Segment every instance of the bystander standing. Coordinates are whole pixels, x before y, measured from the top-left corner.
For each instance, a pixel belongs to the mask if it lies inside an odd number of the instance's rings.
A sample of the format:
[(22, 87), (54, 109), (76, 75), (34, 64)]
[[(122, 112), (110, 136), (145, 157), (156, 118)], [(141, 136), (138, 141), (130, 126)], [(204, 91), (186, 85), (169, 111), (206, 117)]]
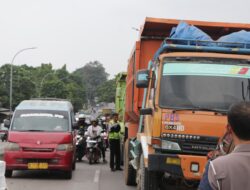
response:
[(234, 104), (230, 108), (228, 114), (228, 123), (227, 130), (232, 136), (235, 147), (233, 151), (229, 154), (224, 156), (220, 156), (214, 160), (209, 162), (207, 168), (199, 186), (199, 190), (245, 190), (250, 189), (250, 152), (250, 102), (242, 102)]

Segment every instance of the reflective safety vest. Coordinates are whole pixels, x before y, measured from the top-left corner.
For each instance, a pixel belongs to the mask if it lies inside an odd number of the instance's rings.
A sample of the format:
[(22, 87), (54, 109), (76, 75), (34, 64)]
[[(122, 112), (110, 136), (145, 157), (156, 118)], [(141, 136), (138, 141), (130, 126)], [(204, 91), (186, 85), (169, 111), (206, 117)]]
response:
[(120, 129), (119, 132), (113, 132), (115, 131), (111, 132), (111, 128), (115, 125), (117, 124), (120, 125), (119, 122), (115, 123), (112, 119), (109, 124), (109, 139), (118, 139), (119, 141), (120, 137)]

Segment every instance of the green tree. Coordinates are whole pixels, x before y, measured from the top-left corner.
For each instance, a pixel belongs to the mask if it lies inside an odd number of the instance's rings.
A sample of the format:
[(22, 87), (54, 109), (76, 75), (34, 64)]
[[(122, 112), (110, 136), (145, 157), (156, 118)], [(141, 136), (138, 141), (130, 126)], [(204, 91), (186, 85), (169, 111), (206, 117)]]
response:
[(74, 73), (76, 75), (80, 77), (82, 77), (81, 78), (86, 90), (86, 98), (92, 106), (94, 104), (94, 100), (97, 95), (97, 90), (98, 86), (102, 85), (105, 81), (107, 81), (108, 74), (106, 73), (105, 69), (101, 63), (97, 61), (93, 61), (95, 62), (90, 62), (81, 68), (76, 70)]
[(116, 83), (115, 79), (110, 79), (112, 80), (109, 80), (105, 82), (97, 88), (97, 93), (99, 102), (115, 102), (116, 85)]
[(0, 87), (0, 101), (3, 107), (8, 108), (9, 106), (9, 93), (10, 77), (10, 65), (6, 64), (0, 67), (0, 81), (1, 79)]
[[(13, 86), (13, 94), (12, 96), (13, 110), (20, 101), (27, 99), (39, 97), (46, 97), (61, 98), (70, 100), (74, 106), (75, 111), (81, 109), (88, 99), (93, 105), (95, 97), (100, 97), (100, 101), (110, 101), (114, 98), (115, 88), (107, 79), (108, 75), (105, 71), (105, 69), (101, 63), (97, 61), (87, 63), (84, 67), (83, 67), (72, 73), (67, 71), (66, 65), (59, 69), (55, 70), (51, 63), (42, 63), (40, 67), (35, 67), (24, 65), (18, 66), (13, 64), (13, 78), (12, 82)], [(10, 64), (5, 64), (0, 67), (0, 77), (1, 81), (0, 86), (0, 102), (3, 107), (8, 108), (9, 106), (10, 71)], [(110, 92), (110, 96), (106, 94)], [(109, 88), (111, 84), (112, 88)], [(104, 94), (101, 93), (102, 90)]]
[(67, 92), (65, 86), (65, 85), (62, 81), (58, 80), (54, 79), (56, 80), (51, 80), (44, 82), (44, 83), (41, 90), (41, 97), (60, 98), (65, 99), (67, 98)]
[(72, 104), (73, 104), (74, 108), (75, 111), (79, 110), (83, 108), (83, 104), (85, 103), (85, 92), (83, 88), (76, 83), (72, 82), (66, 85), (67, 96), (67, 99), (71, 100)]

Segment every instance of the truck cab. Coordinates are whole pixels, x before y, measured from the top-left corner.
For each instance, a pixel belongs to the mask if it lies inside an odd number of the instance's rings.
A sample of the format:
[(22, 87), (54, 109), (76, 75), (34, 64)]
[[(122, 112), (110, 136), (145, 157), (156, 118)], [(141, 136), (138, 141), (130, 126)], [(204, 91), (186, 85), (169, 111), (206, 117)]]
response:
[(152, 66), (149, 72), (149, 83), (147, 89), (147, 94), (145, 108), (141, 109), (141, 114), (144, 115), (143, 133), (138, 135), (145, 135), (147, 141), (146, 146), (148, 146), (148, 169), (150, 170), (174, 172), (177, 175), (183, 176), (186, 180), (199, 180), (202, 175), (204, 167), (207, 161), (207, 153), (215, 149), (218, 141), (225, 131), (227, 123), (226, 113), (232, 103), (243, 101), (249, 101), (248, 88), (250, 77), (248, 72), (250, 68), (248, 62), (249, 56), (241, 55), (219, 55), (212, 53), (165, 53), (160, 56), (159, 61)]
[[(241, 44), (240, 48), (228, 48), (228, 43), (215, 44), (207, 46), (196, 40), (174, 39), (169, 39), (167, 37), (148, 63), (148, 66), (137, 70), (135, 82), (136, 86), (139, 90), (141, 103), (138, 107), (140, 114), (138, 122), (138, 130), (135, 137), (130, 137), (126, 148), (130, 151), (125, 152), (130, 161), (125, 161), (125, 180), (127, 184), (137, 184), (138, 189), (146, 189), (155, 190), (159, 188), (160, 182), (164, 181), (168, 185), (172, 183), (178, 186), (188, 185), (190, 187), (196, 188), (203, 173), (207, 160), (207, 154), (216, 148), (218, 142), (225, 132), (227, 123), (227, 111), (231, 104), (242, 101), (250, 101), (249, 91), (250, 71), (250, 49), (246, 49), (246, 44)], [(193, 22), (199, 25), (202, 25), (206, 32), (215, 31), (219, 24), (223, 28), (224, 25), (230, 28), (230, 24), (221, 23)], [(173, 24), (173, 20), (164, 20), (165, 24), (169, 26)], [(155, 24), (155, 28), (160, 29), (159, 20)], [(236, 25), (231, 23), (231, 27), (235, 29)], [(134, 177), (133, 181), (131, 177), (127, 174)], [(149, 24), (145, 23), (144, 27)]]

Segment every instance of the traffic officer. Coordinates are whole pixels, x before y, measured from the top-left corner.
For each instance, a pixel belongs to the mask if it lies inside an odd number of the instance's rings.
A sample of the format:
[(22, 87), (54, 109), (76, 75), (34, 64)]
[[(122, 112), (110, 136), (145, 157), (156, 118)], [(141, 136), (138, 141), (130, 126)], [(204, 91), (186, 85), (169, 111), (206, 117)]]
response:
[[(119, 170), (123, 170), (122, 169), (120, 166), (120, 133), (121, 127), (118, 121), (118, 115), (119, 114), (115, 113), (111, 116), (113, 117), (109, 124), (109, 135), (110, 153), (110, 165), (111, 171)], [(115, 161), (115, 167), (114, 164), (114, 159)]]

